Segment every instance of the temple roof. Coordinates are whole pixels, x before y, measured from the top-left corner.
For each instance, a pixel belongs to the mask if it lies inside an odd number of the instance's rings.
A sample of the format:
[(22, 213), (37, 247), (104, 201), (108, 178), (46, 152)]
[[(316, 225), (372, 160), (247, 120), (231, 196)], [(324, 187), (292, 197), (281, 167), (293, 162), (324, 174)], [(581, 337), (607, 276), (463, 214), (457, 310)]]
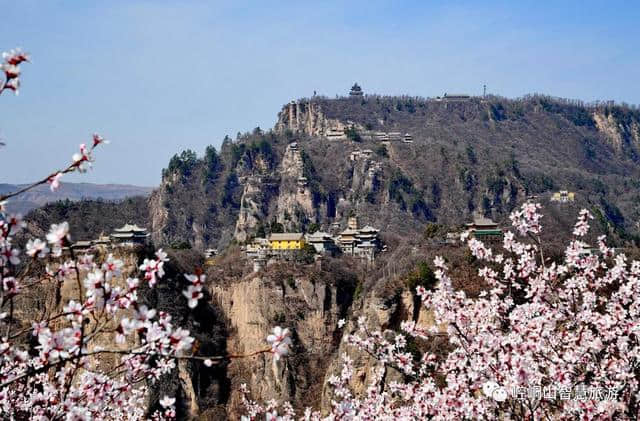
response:
[(331, 235), (330, 234), (325, 232), (318, 231), (312, 234), (309, 234), (308, 239), (309, 237), (309, 241), (323, 241), (327, 239), (331, 239)]

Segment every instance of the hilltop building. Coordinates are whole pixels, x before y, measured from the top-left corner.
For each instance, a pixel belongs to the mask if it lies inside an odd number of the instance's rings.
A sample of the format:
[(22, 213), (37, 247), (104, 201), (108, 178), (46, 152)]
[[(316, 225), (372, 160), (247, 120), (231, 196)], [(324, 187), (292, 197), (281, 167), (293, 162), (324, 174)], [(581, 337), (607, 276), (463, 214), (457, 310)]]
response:
[(138, 245), (145, 244), (149, 235), (146, 229), (138, 226), (134, 224), (125, 224), (123, 227), (115, 229), (111, 236), (112, 242), (122, 245)]
[(350, 96), (353, 97), (361, 97), (363, 96), (363, 92), (361, 87), (356, 83), (354, 83), (349, 93)]
[(443, 97), (441, 99), (439, 96), (438, 100), (443, 101), (447, 101), (451, 102), (458, 101), (467, 101), (471, 99), (470, 95), (464, 94), (450, 94), (444, 93)]
[(553, 201), (562, 203), (573, 202), (574, 202), (575, 198), (575, 194), (574, 192), (570, 192), (566, 190), (562, 190), (554, 193), (553, 194), (550, 200)]

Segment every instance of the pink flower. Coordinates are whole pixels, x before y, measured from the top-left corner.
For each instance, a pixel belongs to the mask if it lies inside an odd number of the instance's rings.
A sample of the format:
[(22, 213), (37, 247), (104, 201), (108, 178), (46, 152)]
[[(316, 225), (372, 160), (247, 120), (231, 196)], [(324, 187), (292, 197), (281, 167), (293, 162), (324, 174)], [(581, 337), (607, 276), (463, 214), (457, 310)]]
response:
[(7, 79), (11, 79), (19, 77), (20, 73), (20, 70), (19, 66), (11, 64), (6, 63), (1, 65), (0, 66), (0, 70), (1, 68), (4, 72)]
[(181, 293), (188, 299), (188, 304), (189, 308), (194, 308), (198, 305), (198, 300), (203, 297), (202, 289), (202, 285), (191, 285)]
[(45, 242), (40, 239), (29, 239), (26, 245), (26, 254), (32, 257), (44, 258), (48, 254), (49, 250)]
[(8, 240), (6, 240), (3, 245), (0, 245), (0, 262), (2, 266), (8, 263), (15, 266), (19, 264), (20, 260), (18, 256), (20, 252), (18, 249), (12, 247)]
[(50, 184), (50, 189), (53, 193), (54, 192), (60, 187), (60, 180), (63, 174), (61, 172), (57, 172), (57, 173), (48, 178), (47, 182)]
[(6, 63), (12, 65), (18, 65), (23, 62), (28, 62), (30, 58), (29, 54), (23, 52), (20, 48), (10, 50), (9, 52), (2, 52), (2, 56)]
[(100, 144), (106, 144), (110, 143), (109, 141), (104, 139), (103, 137), (98, 134), (94, 133), (93, 136), (93, 146), (94, 148)]
[(190, 349), (193, 342), (194, 338), (189, 335), (189, 331), (185, 329), (179, 328), (173, 332), (170, 336), (170, 342), (177, 353), (188, 350)]
[(169, 260), (167, 256), (168, 256), (166, 252), (164, 252), (162, 248), (161, 248), (157, 250), (155, 254), (159, 262), (168, 262)]
[(102, 270), (105, 271), (106, 277), (108, 281), (114, 276), (119, 276), (121, 273), (121, 269), (124, 265), (123, 260), (115, 259), (111, 253), (110, 253), (105, 261), (102, 266)]
[(20, 80), (17, 78), (13, 78), (8, 80), (4, 86), (4, 89), (8, 89), (14, 91), (15, 96), (19, 95)]
[(58, 224), (52, 224), (49, 232), (46, 236), (47, 240), (50, 244), (58, 245), (65, 241), (69, 241), (69, 226), (66, 221)]
[(10, 215), (6, 222), (10, 225), (9, 235), (14, 235), (26, 227), (27, 224), (24, 221), (21, 214), (14, 214)]
[(85, 144), (80, 144), (80, 152), (73, 155), (72, 158), (73, 165), (77, 168), (79, 172), (83, 173), (87, 171), (91, 166), (92, 159), (91, 155), (91, 151), (87, 148)]
[(88, 314), (88, 311), (84, 309), (82, 304), (73, 300), (72, 300), (63, 308), (63, 312), (67, 314), (67, 318), (70, 320), (74, 320), (78, 322), (81, 322), (84, 315)]
[(274, 355), (274, 359), (277, 361), (283, 356), (287, 356), (289, 352), (289, 348), (292, 344), (291, 338), (289, 336), (290, 333), (288, 328), (283, 329), (279, 326), (273, 327), (272, 333), (267, 337), (267, 341), (271, 346), (271, 351)]
[(17, 281), (14, 277), (6, 277), (2, 279), (2, 282), (3, 290), (6, 294), (10, 295), (14, 295), (17, 294), (20, 290), (20, 286)]
[(574, 229), (573, 234), (579, 237), (586, 235), (589, 229), (588, 219), (593, 219), (592, 215), (587, 209), (582, 209), (580, 212), (579, 217)]
[(163, 408), (167, 408), (172, 407), (175, 403), (176, 399), (174, 398), (170, 398), (170, 397), (165, 395), (159, 402), (160, 404)]

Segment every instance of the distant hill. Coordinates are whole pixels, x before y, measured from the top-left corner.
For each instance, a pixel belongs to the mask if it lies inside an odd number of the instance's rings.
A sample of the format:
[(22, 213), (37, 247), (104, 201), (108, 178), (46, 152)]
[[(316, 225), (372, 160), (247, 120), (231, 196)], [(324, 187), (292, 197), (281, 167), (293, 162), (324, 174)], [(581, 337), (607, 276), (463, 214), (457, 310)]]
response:
[(134, 223), (139, 226), (148, 227), (148, 197), (137, 196), (122, 199), (118, 201), (90, 200), (86, 199), (75, 201), (66, 200), (53, 202), (32, 210), (25, 217), (28, 224), (28, 230), (30, 235), (43, 238), (51, 224), (59, 223), (63, 221), (69, 222), (72, 241), (94, 239), (103, 234), (107, 234), (127, 223)]
[[(148, 196), (151, 192), (153, 188), (130, 185), (111, 184), (74, 183), (62, 183), (59, 189), (55, 192), (51, 191), (48, 185), (39, 186), (34, 189), (15, 198), (8, 201), (7, 206), (9, 212), (18, 212), (26, 215), (29, 211), (42, 206), (48, 203), (63, 200), (67, 200), (76, 201), (86, 199), (102, 199), (106, 201), (119, 201), (128, 197), (141, 196)], [(0, 194), (6, 194), (20, 189), (26, 186), (26, 184), (0, 184)]]

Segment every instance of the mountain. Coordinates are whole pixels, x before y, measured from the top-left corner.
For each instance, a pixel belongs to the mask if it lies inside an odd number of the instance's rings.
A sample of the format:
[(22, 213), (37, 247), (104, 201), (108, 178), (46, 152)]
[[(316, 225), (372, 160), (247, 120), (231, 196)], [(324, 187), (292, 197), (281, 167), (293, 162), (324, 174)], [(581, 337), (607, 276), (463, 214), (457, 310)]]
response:
[[(326, 412), (333, 399), (326, 381), (340, 372), (341, 354), (349, 355), (358, 371), (349, 384), (357, 395), (363, 393), (378, 364), (372, 358), (348, 345), (343, 335), (356, 330), (356, 320), (363, 316), (371, 329), (398, 331), (403, 320), (412, 320), (423, 329), (435, 327), (432, 311), (418, 306), (417, 285), (432, 288), (435, 280), (430, 264), (436, 255), (446, 258), (454, 288), (474, 297), (490, 287), (477, 275), (483, 264), (461, 247), (436, 240), (470, 221), (474, 212), (481, 212), (507, 227), (509, 212), (529, 199), (542, 203), (546, 259), (562, 258), (560, 244), (583, 206), (593, 211), (595, 232), (584, 239), (592, 245), (596, 235), (604, 233), (615, 246), (633, 246), (624, 251), (630, 259), (637, 258), (640, 169), (640, 112), (630, 107), (606, 105), (591, 106), (537, 95), (516, 100), (492, 97), (433, 99), (367, 96), (358, 98), (302, 99), (282, 107), (272, 131), (258, 128), (233, 140), (226, 138), (218, 151), (210, 145), (202, 157), (189, 150), (176, 154), (163, 171), (162, 184), (147, 198), (131, 198), (118, 203), (94, 201), (56, 202), (28, 214), (29, 232), (42, 238), (49, 224), (69, 219), (73, 239), (90, 239), (125, 222), (135, 222), (150, 229), (156, 247), (167, 246), (170, 256), (166, 277), (146, 298), (151, 305), (172, 315), (174, 322), (194, 332), (200, 355), (243, 354), (265, 348), (265, 337), (273, 326), (288, 327), (293, 334), (291, 354), (276, 366), (267, 354), (235, 359), (218, 366), (182, 362), (152, 387), (152, 403), (160, 396), (177, 396), (178, 419), (239, 419), (245, 412), (239, 385), (246, 384), (254, 400), (290, 401), (297, 410), (309, 405)], [(387, 248), (371, 265), (349, 256), (327, 257), (312, 263), (294, 258), (272, 261), (257, 273), (236, 244), (271, 231), (333, 229), (352, 215), (380, 229)], [(198, 269), (205, 271), (204, 298), (195, 309), (189, 309), (183, 294), (185, 274)], [(429, 341), (411, 340), (410, 349), (417, 359), (427, 351), (441, 358), (452, 349), (445, 337)], [(138, 265), (154, 251), (146, 248), (127, 258), (126, 273), (136, 273)], [(221, 254), (206, 264), (201, 251), (206, 247), (219, 247)], [(563, 203), (550, 200), (560, 190), (572, 191), (575, 200)], [(402, 377), (391, 368), (385, 375), (389, 383)], [(341, 330), (337, 323), (341, 318), (347, 322)]]
[[(102, 199), (108, 201), (118, 201), (128, 197), (141, 196), (148, 196), (151, 192), (153, 188), (132, 185), (110, 184), (74, 183), (61, 183), (60, 187), (56, 192), (52, 192), (47, 185), (42, 185), (35, 188), (8, 201), (7, 206), (9, 212), (17, 212), (25, 214), (31, 210), (42, 206), (48, 203), (63, 200), (67, 200), (75, 201), (85, 199)], [(0, 184), (0, 194), (4, 194), (19, 190), (28, 184)]]
[[(163, 173), (162, 185), (151, 195), (149, 210), (155, 243), (160, 244), (187, 241), (198, 250), (211, 246), (221, 248), (281, 226), (286, 230), (329, 229), (333, 223), (343, 224), (352, 213), (395, 239), (419, 235), (430, 222), (452, 230), (471, 220), (476, 211), (505, 224), (509, 212), (533, 196), (545, 205), (546, 223), (552, 230), (569, 227), (579, 207), (589, 207), (597, 217), (596, 227), (621, 243), (636, 241), (638, 231), (640, 172), (640, 111), (634, 108), (607, 104), (588, 106), (576, 102), (538, 95), (517, 99), (468, 97), (427, 99), (413, 97), (383, 97), (374, 95), (354, 98), (314, 98), (295, 101), (282, 107), (272, 130), (240, 134), (236, 140), (225, 139), (219, 152), (209, 146), (202, 158), (188, 150), (174, 156)], [(575, 202), (559, 204), (550, 200), (560, 189), (575, 193)]]

